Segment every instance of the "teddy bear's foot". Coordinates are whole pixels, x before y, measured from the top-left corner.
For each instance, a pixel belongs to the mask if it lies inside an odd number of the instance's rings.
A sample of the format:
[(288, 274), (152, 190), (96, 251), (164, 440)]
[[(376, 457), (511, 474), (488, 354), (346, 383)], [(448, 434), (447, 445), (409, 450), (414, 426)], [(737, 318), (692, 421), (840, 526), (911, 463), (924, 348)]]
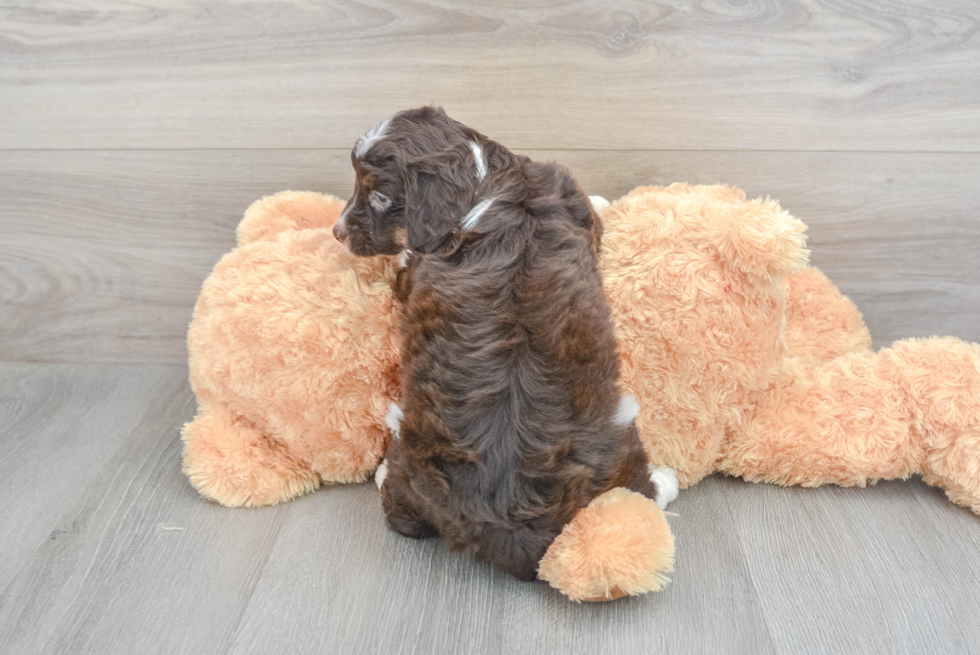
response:
[(285, 445), (222, 410), (202, 410), (194, 420), (183, 427), (182, 434), (184, 445), (183, 468), (191, 483), (203, 496), (229, 507), (258, 507), (278, 504), (317, 489), (321, 479), (308, 465), (291, 456)]
[(575, 601), (602, 601), (659, 590), (669, 581), (666, 574), (673, 570), (674, 552), (674, 539), (663, 513), (655, 503), (641, 494), (622, 488), (615, 488), (599, 496), (578, 513), (551, 545), (539, 565), (538, 576)]
[(951, 501), (980, 515), (980, 344), (967, 343), (951, 337), (934, 337), (927, 339), (910, 339), (898, 342), (885, 351), (894, 377), (901, 379), (917, 418), (912, 423), (913, 440), (922, 451), (920, 470), (926, 483), (943, 489)]

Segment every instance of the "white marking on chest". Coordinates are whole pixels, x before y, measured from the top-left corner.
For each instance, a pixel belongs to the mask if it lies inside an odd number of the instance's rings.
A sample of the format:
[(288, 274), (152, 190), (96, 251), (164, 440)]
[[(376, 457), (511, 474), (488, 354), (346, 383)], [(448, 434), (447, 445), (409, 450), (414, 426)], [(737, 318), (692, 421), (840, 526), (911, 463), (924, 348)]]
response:
[(483, 153), (482, 147), (474, 141), (470, 141), (470, 146), (473, 153), (477, 172), (477, 176), (479, 180), (483, 180), (485, 177), (487, 172), (486, 163)]
[(379, 490), (381, 490), (386, 477), (388, 472), (388, 467), (386, 458), (380, 464), (376, 470), (375, 477), (375, 482)]
[(385, 119), (362, 136), (357, 142), (355, 146), (355, 156), (359, 158), (364, 156), (377, 142), (384, 138), (392, 120), (392, 116)]
[(640, 408), (638, 403), (632, 395), (628, 394), (624, 394), (621, 398), (613, 420), (616, 425), (624, 426), (630, 425), (638, 415)]
[(493, 203), (493, 199), (488, 199), (479, 203), (470, 210), (461, 220), (461, 224), (464, 229), (469, 230), (473, 229), (481, 217)]

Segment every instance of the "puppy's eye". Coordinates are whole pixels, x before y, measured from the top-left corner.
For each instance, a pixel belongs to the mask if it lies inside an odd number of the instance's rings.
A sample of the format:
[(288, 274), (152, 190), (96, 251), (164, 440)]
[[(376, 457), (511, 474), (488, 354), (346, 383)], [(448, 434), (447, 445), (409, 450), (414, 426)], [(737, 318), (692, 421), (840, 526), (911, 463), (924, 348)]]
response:
[(391, 203), (390, 198), (384, 194), (377, 191), (372, 191), (369, 198), (370, 203), (379, 211), (384, 211), (388, 209)]

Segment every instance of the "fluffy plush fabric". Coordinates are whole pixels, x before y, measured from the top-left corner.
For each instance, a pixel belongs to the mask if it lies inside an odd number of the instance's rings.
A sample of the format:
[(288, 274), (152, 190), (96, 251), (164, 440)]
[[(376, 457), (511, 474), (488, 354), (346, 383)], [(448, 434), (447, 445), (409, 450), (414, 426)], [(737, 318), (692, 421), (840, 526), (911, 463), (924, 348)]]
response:
[(363, 481), (373, 472), (384, 453), (389, 436), (383, 420), (397, 383), (398, 351), (392, 324), (391, 282), (396, 272), (394, 258), (357, 258), (346, 252), (329, 231), (344, 206), (341, 200), (320, 194), (287, 192), (256, 202), (249, 208), (238, 229), (239, 246), (221, 260), (203, 286), (188, 334), (190, 379), (199, 404), (198, 416), (183, 428), (185, 470), (192, 484), (205, 496), (228, 506), (258, 506), (276, 504), (317, 488), (321, 483)]
[[(640, 188), (603, 210), (602, 271), (617, 329), (624, 387), (640, 400), (638, 424), (651, 464), (676, 468), (683, 487), (715, 471), (781, 484), (864, 484), (918, 473), (961, 505), (980, 513), (980, 346), (948, 338), (903, 341), (875, 353), (858, 310), (818, 270), (807, 267), (803, 225), (772, 201), (748, 200), (736, 188), (678, 186)], [(253, 205), (240, 228), (241, 246), (223, 259), (203, 288), (188, 338), (192, 382), (202, 410), (185, 429), (185, 468), (193, 484), (205, 495), (227, 505), (271, 505), (317, 487), (320, 482), (363, 480), (381, 459), (389, 435), (383, 420), (394, 389), (398, 357), (391, 322), (391, 283), (395, 264), (387, 259), (355, 259), (334, 242), (328, 229), (340, 211), (339, 201), (314, 194), (280, 194)], [(670, 566), (673, 540), (658, 507), (613, 489), (582, 510), (546, 553), (538, 574), (577, 600), (657, 590)]]
[(651, 462), (676, 469), (683, 488), (712, 472), (727, 431), (749, 404), (753, 394), (765, 389), (780, 369), (784, 346), (786, 291), (782, 277), (807, 265), (807, 252), (803, 248), (805, 226), (772, 202), (746, 201), (740, 191), (722, 187), (693, 187), (678, 184), (665, 190), (639, 188), (601, 212), (605, 230), (602, 265), (606, 289), (617, 323), (624, 385), (638, 400), (641, 408), (637, 423)]
[(674, 569), (674, 540), (664, 516), (649, 499), (641, 494), (622, 488), (617, 488), (597, 497), (568, 524), (542, 559), (539, 568), (540, 577), (575, 601), (604, 601), (661, 589), (668, 581), (666, 574)]
[(804, 225), (772, 201), (748, 200), (737, 189), (675, 185), (667, 189), (639, 189), (608, 207), (602, 215), (606, 231), (603, 261), (606, 286), (618, 324), (626, 387), (641, 401), (638, 425), (652, 462), (676, 468), (683, 488), (718, 470), (753, 481), (814, 486), (823, 484), (860, 485), (919, 474), (930, 484), (942, 487), (953, 501), (980, 513), (980, 346), (952, 338), (908, 339), (875, 353), (859, 312), (817, 269), (805, 268)]

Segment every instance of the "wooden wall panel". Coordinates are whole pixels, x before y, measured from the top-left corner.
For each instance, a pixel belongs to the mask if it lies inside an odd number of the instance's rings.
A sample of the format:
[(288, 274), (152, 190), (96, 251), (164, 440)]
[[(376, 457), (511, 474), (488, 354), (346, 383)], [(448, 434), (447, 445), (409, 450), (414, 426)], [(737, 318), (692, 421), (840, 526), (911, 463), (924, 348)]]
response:
[(232, 2), (152, 1), (135, 4), (95, 0), (73, 10), (51, 2), (0, 10), (0, 148), (268, 148), (347, 147), (374, 122), (397, 110), (425, 103), (441, 104), (466, 123), (515, 148), (728, 150), (977, 151), (980, 146), (980, 5), (970, 0), (923, 1), (699, 0), (669, 2), (566, 0), (537, 4), (508, 2), (452, 3), (439, 0)]
[[(248, 204), (262, 195), (286, 188), (318, 190), (346, 196), (353, 185), (347, 150), (253, 150), (247, 151), (164, 151), (0, 152), (0, 304), (0, 360), (42, 361), (179, 363), (185, 360), (184, 335), (199, 286), (220, 256), (234, 245), (234, 227)], [(980, 155), (926, 154), (532, 151), (532, 157), (558, 160), (570, 166), (588, 191), (614, 199), (640, 184), (667, 184), (679, 180), (701, 183), (727, 182), (741, 186), (752, 196), (771, 195), (809, 225), (813, 259), (862, 309), (878, 346), (902, 337), (950, 334), (980, 342)]]

